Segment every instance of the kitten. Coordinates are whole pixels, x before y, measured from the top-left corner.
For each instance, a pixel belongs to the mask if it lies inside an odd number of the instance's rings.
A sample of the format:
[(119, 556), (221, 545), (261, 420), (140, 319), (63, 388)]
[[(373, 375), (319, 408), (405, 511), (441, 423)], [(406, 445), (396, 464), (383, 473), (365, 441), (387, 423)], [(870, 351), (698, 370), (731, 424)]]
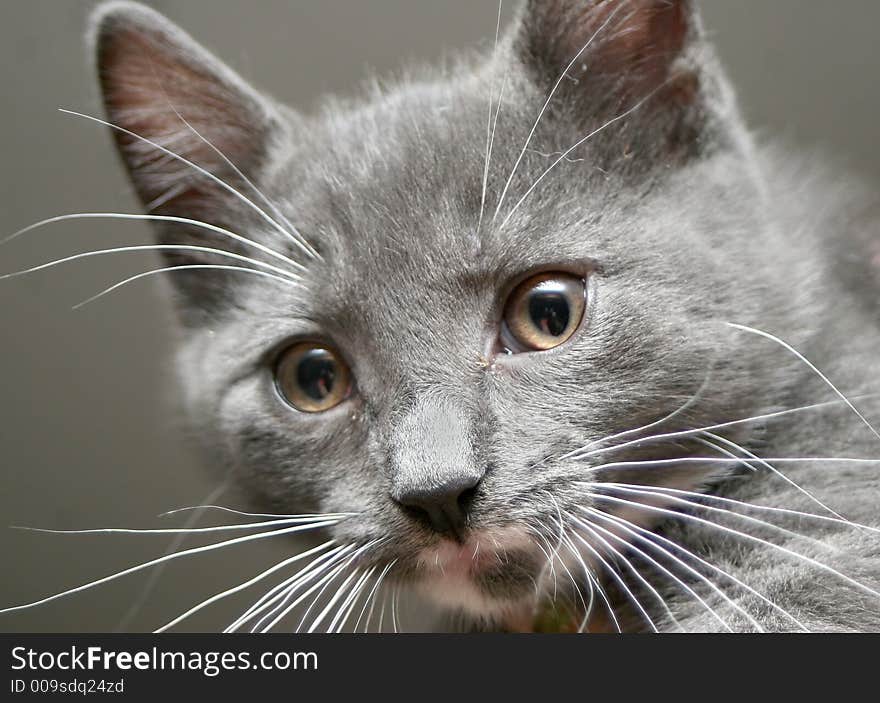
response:
[(872, 394), (880, 369), (880, 237), (873, 193), (796, 155), (755, 144), (691, 3), (684, 0), (529, 0), (492, 52), (369, 89), (359, 100), (327, 100), (314, 116), (295, 112), (258, 92), (161, 15), (135, 3), (113, 2), (97, 8), (91, 25), (108, 120), (135, 188), (155, 221), (180, 319), (179, 376), (183, 399), (211, 463), (232, 471), (265, 510), (312, 515), (293, 527), (321, 527), (328, 540), (308, 554), (309, 566), (238, 621), (235, 627), (277, 627), (293, 603), (337, 598), (305, 618), (307, 628), (376, 628), (382, 594), (404, 589), (441, 606), (439, 629), (686, 631), (880, 631), (880, 405)]

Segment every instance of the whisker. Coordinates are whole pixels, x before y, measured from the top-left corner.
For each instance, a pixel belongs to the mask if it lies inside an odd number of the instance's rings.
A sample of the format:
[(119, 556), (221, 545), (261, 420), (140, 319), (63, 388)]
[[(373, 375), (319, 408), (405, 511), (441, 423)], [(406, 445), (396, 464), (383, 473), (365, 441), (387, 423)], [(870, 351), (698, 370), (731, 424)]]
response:
[(245, 512), (223, 506), (215, 505), (198, 505), (182, 507), (163, 512), (158, 515), (159, 518), (171, 516), (183, 512), (208, 509), (226, 512), (247, 517), (267, 517), (290, 518), (323, 518), (352, 517), (358, 514), (353, 512), (326, 513), (285, 514), (263, 513), (257, 513)]
[(807, 540), (824, 549), (836, 551), (833, 547), (817, 538), (794, 531), (758, 518), (715, 506), (705, 505), (680, 497), (655, 491), (653, 487), (639, 486), (635, 484), (603, 483), (601, 485), (612, 489), (629, 493), (634, 493), (656, 497), (661, 497), (674, 502), (678, 505), (682, 504), (699, 508), (706, 511), (736, 518), (765, 527), (797, 539)]
[(276, 525), (300, 524), (320, 522), (329, 519), (339, 521), (345, 516), (335, 515), (328, 515), (324, 517), (300, 517), (230, 525), (211, 526), (195, 528), (94, 528), (73, 530), (67, 529), (60, 529), (40, 528), (25, 526), (10, 526), (11, 529), (21, 530), (40, 533), (78, 535), (89, 534), (176, 534), (180, 533), (193, 534), (238, 530), (243, 530)]
[(340, 633), (349, 619), (356, 605), (358, 600), (368, 585), (369, 580), (376, 571), (377, 567), (373, 566), (366, 571), (352, 589), (349, 595), (328, 627), (328, 632)]
[(704, 457), (686, 456), (677, 458), (638, 460), (611, 462), (588, 467), (585, 471), (592, 472), (614, 468), (639, 468), (649, 466), (658, 466), (673, 465), (681, 463), (704, 463), (708, 464), (717, 463), (725, 464), (740, 463), (759, 463), (763, 462), (786, 463), (800, 463), (805, 462), (861, 464), (880, 464), (880, 458), (876, 459), (856, 457), (775, 457), (756, 460), (743, 457), (737, 457), (725, 459), (716, 457)]
[(156, 634), (164, 632), (196, 613), (216, 602), (248, 588), (274, 573), (298, 561), (318, 553), (334, 545), (335, 540), (330, 540), (317, 547), (293, 556), (278, 563), (250, 579), (238, 585), (215, 594), (199, 603), (154, 631)]
[(146, 277), (162, 273), (186, 270), (219, 270), (250, 273), (268, 278), (296, 288), (296, 284), (291, 282), (290, 279), (268, 272), (250, 268), (228, 265), (188, 264), (160, 268), (148, 271), (129, 277), (78, 303), (71, 307), (75, 310), (93, 302), (128, 284)]
[(255, 540), (309, 530), (313, 530), (337, 524), (339, 521), (328, 520), (323, 522), (293, 526), (235, 538), (212, 544), (187, 549), (144, 562), (115, 573), (81, 585), (32, 602), (0, 609), (0, 614), (8, 613), (36, 607), (59, 599), (146, 569), (152, 566), (183, 557), (193, 555)]
[[(576, 559), (580, 560), (581, 564), (585, 570), (585, 575), (590, 586), (590, 600), (589, 605), (586, 603), (578, 583), (566, 564), (564, 559), (560, 559), (560, 563), (566, 572), (575, 588), (576, 594), (584, 609), (584, 614), (578, 631), (582, 632), (588, 624), (594, 603), (594, 592), (592, 584), (589, 578), (589, 574), (586, 564), (576, 554)], [(545, 493), (552, 503), (555, 509), (559, 528), (557, 546), (554, 553), (558, 555), (566, 539), (565, 522), (562, 514), (562, 510), (557, 499), (549, 491)], [(572, 549), (573, 545), (568, 548)]]
[(270, 612), (263, 616), (253, 627), (252, 631), (259, 630), (261, 625), (286, 605), (295, 590), (315, 578), (343, 558), (349, 552), (354, 549), (354, 545), (340, 545), (319, 556), (295, 574), (272, 587), (243, 613), (225, 628), (224, 632), (234, 632), (247, 622), (253, 619), (265, 611), (271, 608)]
[(728, 322), (726, 324), (732, 328), (760, 336), (776, 343), (791, 353), (808, 367), (854, 412), (862, 422), (873, 434), (880, 441), (880, 434), (867, 419), (843, 393), (832, 383), (830, 379), (802, 354), (789, 344), (781, 339), (765, 331), (739, 324)]
[[(128, 626), (141, 611), (167, 568), (168, 564), (162, 564), (152, 570), (136, 597), (116, 625), (113, 632), (122, 632), (128, 630)], [(220, 498), (227, 490), (231, 480), (227, 471), (226, 479), (214, 489), (204, 498), (204, 502), (211, 502)], [(164, 553), (169, 554), (181, 549), (187, 538), (187, 534), (178, 534), (170, 542)], [(187, 518), (183, 526), (187, 528), (195, 526), (204, 514), (205, 510), (194, 510)]]
[[(696, 600), (728, 631), (732, 631), (730, 625), (694, 590), (672, 572), (644, 551), (634, 544), (624, 539), (610, 530), (604, 528), (594, 522), (592, 524), (593, 528), (600, 531), (619, 542), (626, 547), (633, 550), (638, 555), (664, 574), (671, 580)], [(583, 508), (588, 512), (601, 517), (605, 514), (588, 508)]]
[(296, 284), (300, 282), (300, 278), (283, 269), (267, 263), (245, 256), (219, 249), (195, 245), (157, 244), (155, 245), (147, 245), (118, 247), (84, 252), (11, 273), (0, 275), (0, 280), (16, 277), (29, 274), (79, 260), (93, 257), (121, 253), (131, 253), (151, 251), (191, 251), (200, 252), (244, 262), (266, 270), (274, 272)]
[[(353, 553), (340, 565), (335, 569), (315, 596), (303, 615), (295, 631), (299, 633), (302, 629), (310, 613), (314, 607), (320, 600), (326, 590), (337, 577), (345, 572), (365, 550), (377, 543), (380, 540), (373, 540), (373, 541), (359, 548)], [(332, 598), (330, 606), (335, 602), (344, 588), (351, 579), (357, 572), (357, 568), (350, 576), (345, 579)], [(319, 616), (322, 619), (327, 610)], [(287, 613), (294, 606), (289, 606)], [(309, 632), (314, 631), (310, 629)]]
[(320, 255), (282, 212), (237, 166), (234, 162), (230, 159), (217, 147), (204, 136), (188, 121), (182, 115), (174, 105), (163, 88), (168, 105), (179, 119), (195, 136), (216, 153), (251, 190), (273, 211), (274, 215), (286, 225), (289, 233), (298, 238), (307, 249), (307, 253), (313, 258), (322, 259)]
[[(349, 583), (359, 576), (359, 570), (355, 569), (350, 575), (348, 575), (336, 591), (322, 611), (316, 617), (312, 622), (307, 631), (309, 633), (314, 633), (320, 624), (331, 610), (341, 596), (346, 593)], [(328, 629), (328, 633), (332, 628), (332, 622)], [(297, 632), (300, 632), (298, 627)]]
[(199, 220), (182, 217), (161, 215), (106, 212), (86, 212), (82, 213), (72, 213), (43, 219), (13, 233), (0, 241), (0, 245), (5, 244), (35, 229), (55, 223), (73, 220), (91, 219), (131, 220), (138, 221), (165, 222), (185, 225), (209, 231), (238, 242), (244, 246), (251, 247), (286, 264), (299, 271), (305, 271), (306, 267), (300, 263), (258, 242), (224, 228)]
[[(817, 505), (839, 519), (846, 521), (846, 518), (834, 510), (822, 501), (777, 469), (771, 464), (746, 449), (737, 443), (715, 434), (707, 432), (707, 436), (724, 445), (732, 448), (741, 452), (751, 459), (758, 460), (759, 464), (790, 485)], [(736, 456), (721, 447), (714, 445), (719, 452), (732, 456)]]
[[(576, 454), (584, 451), (597, 444), (602, 444), (635, 434), (646, 431), (666, 423), (685, 412), (697, 402), (708, 385), (711, 375), (711, 370), (706, 375), (699, 389), (683, 404), (668, 414), (659, 419), (645, 425), (613, 434), (594, 441), (577, 450), (561, 456), (560, 459), (564, 460)], [(618, 445), (614, 447), (599, 448), (599, 452), (625, 446), (627, 445)], [(583, 456), (589, 456), (589, 453)]]
[(400, 589), (399, 585), (396, 584), (392, 592), (391, 609), (392, 625), (395, 634), (400, 633), (397, 616), (397, 612)]
[(82, 118), (105, 126), (136, 139), (153, 147), (173, 158), (190, 167), (202, 175), (212, 180), (228, 192), (242, 201), (251, 208), (262, 218), (271, 225), (305, 253), (310, 256), (309, 247), (301, 242), (261, 208), (239, 191), (209, 171), (161, 145), (129, 130), (109, 122), (93, 116), (66, 109), (58, 109), (62, 113)]
[(566, 160), (569, 154), (598, 134), (617, 122), (629, 116), (656, 95), (669, 81), (665, 81), (662, 85), (655, 89), (628, 109), (612, 118), (579, 140), (563, 152), (542, 172), (511, 209), (498, 228), (503, 229), (521, 205), (550, 172), (560, 163)]
[[(675, 555), (670, 549), (657, 544), (656, 539), (684, 553), (696, 562), (722, 576), (727, 578), (756, 596), (763, 601), (782, 612), (787, 612), (740, 580), (674, 542), (621, 517), (590, 508), (580, 508), (599, 518), (616, 525), (642, 543), (670, 559), (708, 586), (735, 610), (742, 614), (759, 633), (764, 631), (756, 619), (722, 590), (719, 586)], [(728, 623), (710, 608), (714, 616), (727, 630), (731, 629)]]
[[(674, 614), (666, 601), (639, 571), (630, 560), (626, 558), (622, 552), (614, 547), (597, 532), (597, 530), (603, 529), (587, 521), (581, 520), (570, 514), (568, 515), (575, 523), (578, 527), (587, 531), (607, 549), (611, 555), (623, 561), (627, 568), (642, 585), (647, 588), (665, 611), (669, 620), (681, 630), (685, 630)], [(627, 548), (633, 548), (630, 544), (624, 540), (621, 540)]]
[[(615, 569), (602, 557), (599, 551), (590, 544), (576, 529), (573, 534), (602, 564), (612, 578), (624, 592), (629, 600), (634, 604), (646, 622), (655, 633), (659, 633), (659, 629), (642, 604)], [(565, 513), (571, 519), (573, 516), (569, 513)]]
[(383, 595), (382, 602), (382, 606), (380, 611), (378, 627), (377, 632), (381, 633), (383, 628), (385, 611), (388, 597), (387, 590)]
[(612, 20), (624, 3), (616, 7), (606, 19), (575, 55), (564, 69), (553, 86), (537, 116), (528, 134), (524, 144), (516, 160), (499, 197), (498, 203), (492, 218), (492, 223), (496, 220), (517, 170), (541, 121), (560, 85), (570, 70), (599, 35)]
[(353, 629), (353, 632), (357, 632), (358, 628), (366, 610), (368, 605), (370, 606), (369, 613), (365, 622), (365, 627), (364, 632), (366, 632), (372, 619), (373, 607), (375, 604), (375, 596), (386, 575), (397, 561), (395, 558), (393, 561), (386, 565), (373, 585), (372, 589), (366, 599)]
[[(340, 573), (349, 564), (350, 549), (339, 553), (319, 566), (312, 569), (306, 574), (298, 574), (274, 597), (253, 613), (254, 616), (265, 610), (272, 608), (251, 627), (251, 632), (269, 632), (289, 614), (297, 605), (303, 601), (312, 593)], [(298, 597), (293, 599), (298, 590), (316, 578), (319, 579)]]
[[(584, 560), (580, 552), (569, 537), (565, 534), (564, 542), (569, 551), (580, 564), (587, 580), (592, 584), (591, 589), (591, 595), (594, 587), (604, 602), (608, 612), (618, 632), (622, 634), (622, 629), (607, 595), (598, 580)], [(590, 613), (587, 613), (581, 625), (581, 631), (588, 625)], [(590, 605), (590, 610), (592, 610), (592, 599)]]
[[(856, 522), (846, 519), (826, 516), (785, 508), (761, 505), (715, 495), (667, 487), (651, 486), (650, 490), (660, 492), (687, 495), (697, 499), (702, 499), (719, 502), (752, 510), (765, 511), (784, 514), (795, 517), (812, 519), (842, 525), (872, 532), (880, 533), (880, 528)], [(645, 486), (638, 484), (615, 483), (610, 485), (644, 488)]]
[[(710, 425), (673, 432), (666, 433), (630, 440), (621, 444), (599, 448), (585, 452), (584, 450), (596, 442), (563, 455), (560, 459), (580, 459), (606, 452), (619, 450), (644, 443), (689, 436), (703, 432), (722, 429), (748, 423), (764, 421), (814, 409), (821, 409), (839, 405), (842, 401), (834, 400), (788, 409)], [(872, 397), (877, 394), (871, 394), (862, 397)]]
[[(479, 235), (484, 215), (490, 162), (493, 141), (495, 132), (493, 126), (493, 91), (490, 85), (489, 96), (485, 159), (483, 173), (481, 199), (477, 228), (476, 229), (477, 235)], [(493, 58), (497, 53), (497, 49), (499, 40), (501, 20), (503, 4), (503, 0), (499, 0), (495, 36), (495, 41), (493, 51)], [(499, 99), (498, 108), (495, 114), (495, 120), (496, 126), (506, 79), (506, 71), (505, 74), (505, 79), (502, 84), (499, 94)]]
[(697, 516), (686, 514), (652, 505), (623, 499), (605, 494), (594, 494), (602, 499), (669, 515), (680, 519), (691, 520), (739, 537), (743, 539), (768, 546), (787, 555), (810, 564), (837, 577), (864, 592), (875, 597), (880, 598), (879, 592), (824, 563), (772, 542), (725, 526)]

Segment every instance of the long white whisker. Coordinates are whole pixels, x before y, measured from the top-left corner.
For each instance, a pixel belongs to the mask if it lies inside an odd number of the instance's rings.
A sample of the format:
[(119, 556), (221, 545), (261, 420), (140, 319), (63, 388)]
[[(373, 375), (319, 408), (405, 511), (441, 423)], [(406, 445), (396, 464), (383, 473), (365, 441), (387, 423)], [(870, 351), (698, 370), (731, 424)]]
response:
[[(666, 423), (686, 411), (698, 401), (709, 382), (712, 373), (707, 373), (700, 387), (694, 395), (689, 398), (686, 402), (670, 413), (655, 421), (638, 427), (613, 434), (594, 441), (577, 450), (573, 451), (561, 456), (560, 459), (563, 460), (570, 458), (575, 455), (589, 456), (590, 454), (580, 454), (596, 444), (602, 444), (629, 436), (633, 434), (641, 433)], [(617, 447), (602, 447), (599, 451), (618, 448), (627, 445), (617, 445)]]
[[(748, 423), (764, 421), (814, 409), (820, 409), (838, 405), (842, 402), (835, 400), (778, 411), (705, 426), (634, 439), (617, 445), (602, 447), (588, 451), (583, 451), (594, 443), (565, 454), (561, 459), (579, 459), (646, 443), (688, 436), (714, 430), (722, 429)], [(872, 394), (864, 397), (871, 397), (876, 394)]]
[(354, 586), (349, 595), (340, 607), (339, 611), (328, 627), (328, 632), (340, 633), (349, 619), (356, 605), (358, 600), (366, 588), (370, 579), (375, 572), (377, 567), (373, 566), (366, 571)]
[[(573, 515), (569, 515), (578, 527), (587, 531), (607, 549), (610, 554), (621, 560), (640, 583), (647, 588), (665, 611), (670, 621), (681, 630), (685, 630), (674, 614), (666, 601), (623, 553), (612, 545), (598, 533), (601, 528), (585, 520), (581, 520)], [(635, 550), (626, 540), (621, 540), (626, 547)]]
[(187, 270), (220, 270), (238, 272), (245, 272), (265, 277), (295, 288), (298, 286), (288, 278), (279, 276), (273, 273), (245, 267), (229, 265), (190, 264), (165, 267), (148, 271), (129, 277), (78, 303), (72, 307), (78, 309), (97, 300), (130, 283), (150, 276), (168, 272)]
[[(592, 524), (593, 528), (600, 531), (631, 549), (642, 558), (646, 560), (684, 590), (695, 599), (724, 627), (729, 631), (733, 631), (730, 625), (695, 591), (671, 571), (644, 551), (634, 544), (624, 539), (610, 530), (608, 530), (593, 522)], [(605, 515), (598, 511), (588, 508), (583, 509), (594, 515), (598, 514), (600, 517)]]
[[(311, 633), (315, 632), (320, 624), (332, 609), (336, 603), (347, 591), (350, 582), (358, 577), (359, 572), (356, 568), (341, 584), (323, 610), (318, 614), (306, 632)], [(328, 632), (332, 631), (332, 628), (335, 621), (331, 621), (331, 623), (328, 627)]]
[(388, 597), (387, 589), (383, 596), (382, 601), (382, 605), (379, 616), (379, 621), (378, 625), (377, 632), (381, 633), (384, 622), (385, 611), (387, 603)]
[[(164, 564), (153, 569), (140, 589), (138, 594), (116, 625), (113, 632), (122, 632), (127, 630), (130, 622), (136, 617), (148, 600), (155, 587), (161, 578), (168, 565)], [(225, 480), (208, 494), (204, 499), (205, 502), (211, 502), (220, 498), (227, 490), (231, 481), (228, 470)], [(171, 554), (182, 547), (187, 538), (187, 534), (178, 534), (170, 542), (164, 553)], [(204, 514), (205, 510), (195, 510), (189, 515), (184, 523), (183, 527), (187, 528), (194, 527)]]
[(396, 559), (386, 565), (373, 585), (372, 589), (366, 599), (353, 629), (356, 633), (366, 610), (369, 604), (370, 610), (365, 623), (365, 633), (368, 628), (372, 617), (373, 607), (375, 603), (375, 595), (388, 572), (397, 561)]
[[(755, 517), (715, 506), (702, 504), (677, 496), (655, 491), (653, 487), (644, 486), (632, 487), (638, 484), (608, 483), (602, 482), (602, 486), (625, 492), (664, 498), (678, 505), (684, 504), (691, 507), (696, 507), (709, 512), (729, 516), (773, 530), (797, 539), (807, 540), (827, 550), (834, 550), (834, 548), (819, 539), (791, 530)], [(688, 515), (681, 515), (686, 519)]]
[(660, 88), (665, 87), (665, 83), (651, 92), (628, 109), (612, 118), (579, 140), (563, 152), (542, 172), (511, 209), (498, 229), (503, 229), (521, 205), (550, 172), (573, 151), (604, 130), (617, 122), (627, 117), (637, 110), (654, 96)]
[(121, 253), (129, 253), (153, 251), (185, 251), (206, 253), (251, 264), (262, 269), (274, 272), (296, 284), (301, 283), (301, 278), (286, 270), (265, 262), (224, 250), (196, 245), (156, 244), (154, 245), (145, 245), (118, 247), (89, 251), (61, 258), (32, 267), (11, 273), (0, 275), (0, 280), (29, 274), (79, 260), (99, 256)]
[[(489, 96), (485, 157), (482, 182), (481, 202), (476, 232), (478, 236), (481, 229), (484, 213), (492, 146), (494, 140), (493, 117), (493, 91), (490, 85)], [(497, 49), (499, 40), (503, 0), (499, 0), (495, 36), (495, 42), (493, 50), (493, 58), (497, 53)], [(498, 109), (500, 112), (501, 101), (504, 88), (504, 82), (502, 82), (502, 86), (499, 92), (499, 100)], [(497, 125), (498, 112), (496, 110), (495, 119)]]
[[(667, 556), (708, 585), (735, 609), (739, 612), (760, 632), (765, 631), (757, 620), (741, 606), (734, 601), (715, 584), (679, 558), (673, 553), (673, 549), (684, 553), (688, 558), (718, 574), (753, 595), (773, 609), (792, 621), (804, 631), (810, 631), (799, 620), (786, 610), (738, 578), (673, 541), (659, 534), (650, 531), (622, 517), (590, 508), (582, 508), (617, 525), (643, 543)], [(663, 548), (657, 541), (669, 546)]]
[(299, 271), (305, 271), (306, 267), (300, 263), (258, 242), (221, 227), (203, 221), (182, 217), (161, 215), (106, 212), (86, 212), (82, 213), (72, 213), (48, 218), (34, 223), (13, 233), (0, 241), (0, 245), (4, 244), (33, 230), (50, 224), (72, 220), (87, 219), (103, 219), (165, 222), (185, 225), (209, 231), (238, 242), (245, 246), (251, 247), (286, 264)]
[(767, 540), (742, 532), (694, 515), (686, 515), (676, 511), (648, 504), (623, 499), (605, 494), (594, 494), (602, 499), (669, 515), (681, 519), (691, 520), (720, 530), (726, 533), (735, 535), (746, 540), (762, 544), (816, 567), (837, 577), (864, 592), (875, 597), (880, 598), (879, 592), (824, 563)]
[(243, 590), (291, 564), (320, 552), (335, 544), (334, 540), (330, 540), (317, 547), (293, 556), (278, 563), (254, 577), (238, 585), (215, 594), (181, 614), (153, 632), (157, 633), (164, 632), (196, 613), (216, 602)]
[[(634, 604), (645, 620), (654, 632), (658, 633), (659, 629), (642, 604), (618, 573), (616, 569), (605, 560), (597, 549), (576, 530), (572, 533), (605, 567), (607, 571), (612, 578), (623, 590), (629, 600)], [(573, 518), (570, 514), (566, 513), (569, 518)]]
[[(608, 612), (618, 632), (622, 634), (622, 628), (607, 595), (598, 580), (584, 560), (580, 552), (569, 537), (566, 534), (563, 541), (570, 552), (580, 564), (587, 580), (593, 585), (605, 604)], [(582, 631), (589, 619), (589, 612), (585, 617), (581, 625)], [(591, 601), (591, 610), (592, 608), (592, 599)]]
[(537, 116), (530, 130), (499, 197), (498, 203), (493, 215), (492, 222), (496, 220), (513, 179), (518, 168), (540, 123), (560, 85), (570, 70), (615, 16), (624, 2), (612, 11), (606, 19), (569, 62), (553, 86)]
[(157, 516), (161, 518), (184, 512), (199, 510), (214, 510), (226, 512), (240, 516), (251, 517), (288, 518), (325, 518), (352, 517), (358, 514), (353, 512), (343, 513), (316, 513), (294, 514), (252, 513), (217, 505), (198, 505), (196, 506), (187, 506), (174, 509), (161, 513)]
[(395, 634), (400, 633), (397, 616), (397, 612), (400, 587), (396, 583), (392, 592), (391, 609), (392, 625)]
[(287, 226), (288, 232), (299, 239), (308, 250), (308, 254), (313, 258), (322, 259), (320, 255), (282, 212), (237, 166), (234, 162), (230, 159), (217, 147), (204, 136), (188, 121), (182, 115), (174, 105), (166, 93), (166, 101), (177, 117), (195, 136), (216, 153), (251, 190), (271, 209), (275, 216)]
[[(578, 552), (576, 554), (570, 541), (568, 547), (571, 550), (575, 558), (579, 560), (584, 570), (585, 576), (590, 586), (590, 601), (588, 606), (585, 601), (582, 592), (576, 580), (567, 566), (564, 559), (560, 559), (560, 563), (574, 585), (576, 593), (584, 609), (584, 614), (578, 632), (582, 632), (587, 625), (592, 611), (593, 605), (594, 591), (587, 566)], [(558, 554), (566, 539), (565, 522), (558, 500), (549, 491), (545, 493), (554, 506), (557, 518), (559, 528), (557, 545), (555, 553)]]
[(330, 520), (306, 525), (296, 525), (253, 535), (248, 535), (227, 540), (218, 543), (191, 548), (144, 562), (107, 576), (29, 603), (0, 609), (1, 614), (32, 608), (103, 584), (161, 563), (169, 561), (250, 541), (321, 528), (337, 524), (339, 520)]
[[(326, 590), (337, 577), (345, 572), (357, 559), (363, 552), (379, 540), (373, 540), (373, 541), (359, 548), (354, 552), (338, 567), (334, 571), (326, 581), (313, 599), (303, 615), (295, 631), (297, 633), (301, 631), (310, 613), (314, 607), (320, 600)], [(330, 605), (334, 603), (348, 582), (357, 573), (356, 569), (343, 583), (337, 590), (332, 599)], [(318, 617), (323, 618), (324, 612)], [(288, 611), (294, 606), (288, 606)]]
[[(696, 498), (719, 502), (752, 510), (764, 511), (783, 514), (795, 517), (812, 519), (851, 527), (873, 532), (880, 533), (880, 528), (851, 521), (847, 519), (826, 516), (791, 509), (761, 505), (715, 495), (661, 486), (651, 486), (650, 490), (658, 492), (685, 495)], [(637, 484), (615, 483), (609, 485), (644, 488), (644, 485)], [(604, 483), (595, 485), (607, 485)]]
[(258, 631), (263, 623), (283, 608), (297, 589), (325, 572), (352, 550), (354, 545), (340, 545), (319, 556), (295, 574), (272, 587), (243, 613), (225, 628), (223, 632), (234, 632), (247, 622), (253, 619), (265, 611), (271, 608), (270, 612), (263, 616), (252, 629)]
[(95, 528), (74, 530), (62, 529), (39, 528), (26, 526), (9, 526), (13, 529), (42, 533), (75, 535), (94, 534), (194, 534), (251, 529), (263, 527), (322, 522), (328, 519), (339, 521), (342, 516), (337, 516), (277, 519), (266, 521), (194, 528)]
[[(674, 554), (671, 550), (656, 543), (654, 538), (671, 545), (688, 555), (692, 559), (715, 572), (732, 580), (764, 600), (769, 604), (774, 605), (756, 591), (728, 574), (723, 570), (671, 541), (642, 528), (638, 525), (621, 517), (590, 508), (582, 508), (582, 510), (617, 526), (635, 539), (670, 559), (690, 574), (708, 586), (728, 604), (735, 610), (742, 614), (758, 632), (763, 632), (763, 628), (753, 616), (723, 591), (718, 585)], [(729, 623), (725, 620), (707, 604), (707, 608), (726, 630), (732, 631)], [(699, 596), (694, 593), (695, 597), (701, 600)]]
[(685, 456), (676, 458), (623, 461), (611, 462), (588, 467), (586, 472), (593, 472), (615, 468), (638, 468), (650, 466), (658, 466), (673, 465), (681, 463), (704, 463), (708, 464), (719, 463), (723, 464), (771, 462), (778, 463), (798, 463), (807, 462), (861, 464), (880, 464), (880, 458), (876, 459), (856, 457), (775, 457), (756, 460), (743, 457), (726, 458)]
[(261, 208), (239, 191), (221, 179), (204, 168), (181, 156), (157, 143), (131, 131), (109, 122), (93, 116), (66, 109), (59, 109), (62, 113), (86, 119), (93, 122), (98, 123), (150, 145), (171, 157), (192, 168), (199, 173), (210, 179), (254, 210), (257, 214), (307, 254), (311, 255), (308, 247), (301, 242)]
[[(314, 568), (309, 569), (307, 573), (300, 573), (283, 584), (276, 595), (262, 604), (259, 608), (253, 606), (251, 614), (247, 619), (251, 619), (262, 612), (268, 610), (251, 628), (250, 632), (269, 632), (273, 627), (284, 619), (294, 608), (312, 593), (337, 575), (349, 564), (350, 550), (343, 550)], [(297, 591), (317, 578), (318, 580), (297, 598), (291, 601)]]
[[(771, 464), (743, 447), (737, 443), (720, 436), (713, 433), (707, 433), (705, 434), (717, 442), (733, 449), (741, 452), (751, 459), (758, 461), (760, 465), (790, 485), (817, 505), (828, 512), (832, 515), (841, 520), (846, 521), (845, 517), (839, 513), (777, 469)], [(732, 455), (730, 452), (716, 445), (716, 449), (722, 453)], [(709, 445), (713, 445), (710, 441)]]
[(832, 383), (830, 379), (802, 354), (789, 344), (783, 340), (765, 331), (739, 324), (726, 322), (729, 327), (757, 335), (767, 339), (776, 343), (791, 353), (808, 367), (853, 411), (878, 440), (880, 440), (880, 433), (842, 392)]

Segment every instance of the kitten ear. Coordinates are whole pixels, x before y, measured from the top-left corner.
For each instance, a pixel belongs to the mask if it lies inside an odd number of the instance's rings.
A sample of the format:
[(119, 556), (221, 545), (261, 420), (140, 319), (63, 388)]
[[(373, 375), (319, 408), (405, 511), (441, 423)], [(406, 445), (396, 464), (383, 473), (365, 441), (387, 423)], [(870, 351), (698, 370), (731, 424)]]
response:
[(648, 119), (639, 119), (639, 127), (654, 133), (677, 134), (679, 142), (684, 143), (701, 127), (704, 83), (711, 58), (704, 52), (701, 24), (690, 0), (529, 0), (525, 7), (516, 42), (517, 51), (535, 81), (549, 91), (556, 85), (552, 109), (570, 116), (582, 123), (611, 118), (642, 103), (638, 110), (639, 116), (648, 115)]
[[(236, 167), (249, 178), (256, 178), (268, 152), (270, 141), (283, 130), (283, 121), (274, 105), (249, 86), (240, 77), (163, 16), (137, 2), (112, 2), (99, 6), (91, 17), (91, 33), (107, 117), (112, 124), (160, 145), (236, 187)], [(226, 219), (232, 206), (229, 192), (205, 174), (136, 137), (114, 129), (116, 143), (136, 189), (146, 208), (157, 213), (195, 218), (210, 214), (212, 223)]]

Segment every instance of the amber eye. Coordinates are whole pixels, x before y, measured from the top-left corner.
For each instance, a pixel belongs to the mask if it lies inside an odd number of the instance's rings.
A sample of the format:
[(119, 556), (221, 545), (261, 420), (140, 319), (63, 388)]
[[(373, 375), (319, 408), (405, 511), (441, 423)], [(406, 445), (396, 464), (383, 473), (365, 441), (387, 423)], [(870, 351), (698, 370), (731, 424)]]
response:
[(348, 366), (334, 350), (316, 343), (302, 342), (291, 347), (282, 354), (275, 371), (275, 381), (279, 392), (288, 403), (298, 410), (312, 413), (325, 411), (339, 404), (349, 396), (351, 387), (351, 376)]
[(549, 272), (534, 276), (520, 284), (509, 297), (505, 307), (502, 343), (512, 352), (548, 350), (565, 342), (579, 328), (586, 306), (586, 289), (584, 279), (575, 275), (559, 272)]

